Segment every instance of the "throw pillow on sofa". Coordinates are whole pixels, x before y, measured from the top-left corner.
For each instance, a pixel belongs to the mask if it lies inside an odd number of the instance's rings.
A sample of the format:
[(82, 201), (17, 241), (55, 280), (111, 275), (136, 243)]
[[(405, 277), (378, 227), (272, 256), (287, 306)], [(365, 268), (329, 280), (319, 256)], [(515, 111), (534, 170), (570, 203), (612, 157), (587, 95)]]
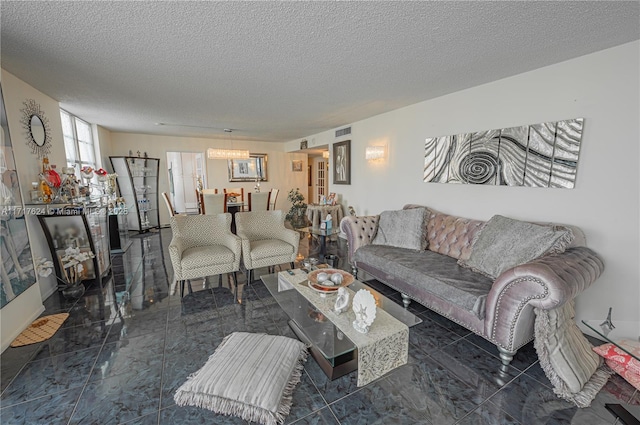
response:
[(497, 278), (502, 272), (518, 265), (532, 261), (547, 254), (563, 252), (573, 239), (573, 235), (570, 229), (559, 226), (544, 226), (495, 215), (486, 224), (473, 243), (472, 251), (468, 260), (459, 260), (459, 265), (473, 270), (493, 279)]
[(424, 222), (428, 213), (426, 208), (412, 208), (412, 209), (381, 212), (378, 224), (378, 229), (371, 244), (392, 246), (416, 250), (424, 250), (426, 247), (425, 229)]

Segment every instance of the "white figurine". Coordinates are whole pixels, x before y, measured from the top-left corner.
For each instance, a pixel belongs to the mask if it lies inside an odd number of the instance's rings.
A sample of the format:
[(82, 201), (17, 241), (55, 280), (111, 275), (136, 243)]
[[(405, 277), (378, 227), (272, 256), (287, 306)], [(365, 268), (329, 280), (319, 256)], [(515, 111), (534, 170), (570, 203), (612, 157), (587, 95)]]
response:
[(348, 308), (349, 300), (349, 293), (345, 287), (340, 287), (337, 292), (337, 298), (334, 306), (334, 310), (338, 315), (344, 311)]

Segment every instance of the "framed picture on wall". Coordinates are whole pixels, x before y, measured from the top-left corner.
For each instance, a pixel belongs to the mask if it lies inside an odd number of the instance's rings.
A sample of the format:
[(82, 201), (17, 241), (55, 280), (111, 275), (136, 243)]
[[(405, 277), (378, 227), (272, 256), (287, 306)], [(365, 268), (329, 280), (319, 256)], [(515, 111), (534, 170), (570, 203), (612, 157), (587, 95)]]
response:
[(292, 171), (295, 172), (302, 172), (303, 168), (303, 161), (301, 160), (292, 160), (291, 164), (292, 166)]
[(33, 264), (32, 253), (26, 223), (14, 155), (2, 94), (2, 90), (0, 87), (0, 130), (2, 134), (0, 141), (0, 224), (1, 229), (0, 246), (0, 308), (4, 307), (36, 282), (36, 275)]
[(267, 154), (250, 154), (250, 159), (228, 159), (229, 182), (258, 181), (267, 181)]
[(350, 140), (341, 142), (333, 143), (333, 150), (334, 165), (333, 174), (333, 184), (343, 184), (350, 185)]

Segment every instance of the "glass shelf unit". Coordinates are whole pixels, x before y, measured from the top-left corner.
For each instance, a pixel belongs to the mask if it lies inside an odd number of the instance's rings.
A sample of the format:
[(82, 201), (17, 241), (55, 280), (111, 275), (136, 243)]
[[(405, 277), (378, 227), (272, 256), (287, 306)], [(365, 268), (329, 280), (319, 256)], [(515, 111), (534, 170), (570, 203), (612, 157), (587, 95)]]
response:
[(117, 178), (118, 189), (121, 197), (123, 197), (130, 212), (126, 215), (128, 229), (144, 233), (153, 228), (159, 228), (159, 205), (158, 180), (160, 159), (154, 158), (146, 158), (126, 156), (111, 156), (110, 160), (115, 173), (119, 176)]

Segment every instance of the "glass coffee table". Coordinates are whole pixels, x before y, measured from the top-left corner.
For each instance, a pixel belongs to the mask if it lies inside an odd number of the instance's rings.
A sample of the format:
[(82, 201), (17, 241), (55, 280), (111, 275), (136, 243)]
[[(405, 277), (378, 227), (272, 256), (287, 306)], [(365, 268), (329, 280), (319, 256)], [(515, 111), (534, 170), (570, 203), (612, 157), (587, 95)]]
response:
[[(302, 341), (310, 345), (310, 353), (328, 377), (333, 380), (357, 369), (357, 347), (326, 317), (297, 290), (279, 285), (277, 273), (268, 275), (263, 275), (261, 279), (278, 304), (290, 318), (289, 325), (298, 338)], [(419, 324), (422, 320), (406, 309), (362, 282), (356, 280), (348, 287), (354, 291), (365, 288), (371, 292), (378, 303), (378, 307), (386, 311), (392, 316), (409, 327)]]
[[(604, 320), (582, 320), (581, 322), (597, 335), (598, 338), (613, 344), (628, 354), (636, 360), (640, 361), (639, 357), (619, 343), (621, 339), (640, 340), (639, 336), (631, 336), (625, 333), (614, 326), (610, 319), (611, 311), (608, 318)], [(640, 420), (626, 409), (624, 404), (614, 403), (606, 403), (605, 407), (612, 415), (621, 420), (626, 424), (638, 423)]]
[(628, 336), (616, 328), (609, 325), (601, 320), (582, 320), (582, 323), (595, 333), (600, 338), (605, 341), (613, 344), (632, 357), (639, 361), (640, 359), (637, 355), (627, 349), (618, 343), (622, 339), (638, 340), (638, 337)]

